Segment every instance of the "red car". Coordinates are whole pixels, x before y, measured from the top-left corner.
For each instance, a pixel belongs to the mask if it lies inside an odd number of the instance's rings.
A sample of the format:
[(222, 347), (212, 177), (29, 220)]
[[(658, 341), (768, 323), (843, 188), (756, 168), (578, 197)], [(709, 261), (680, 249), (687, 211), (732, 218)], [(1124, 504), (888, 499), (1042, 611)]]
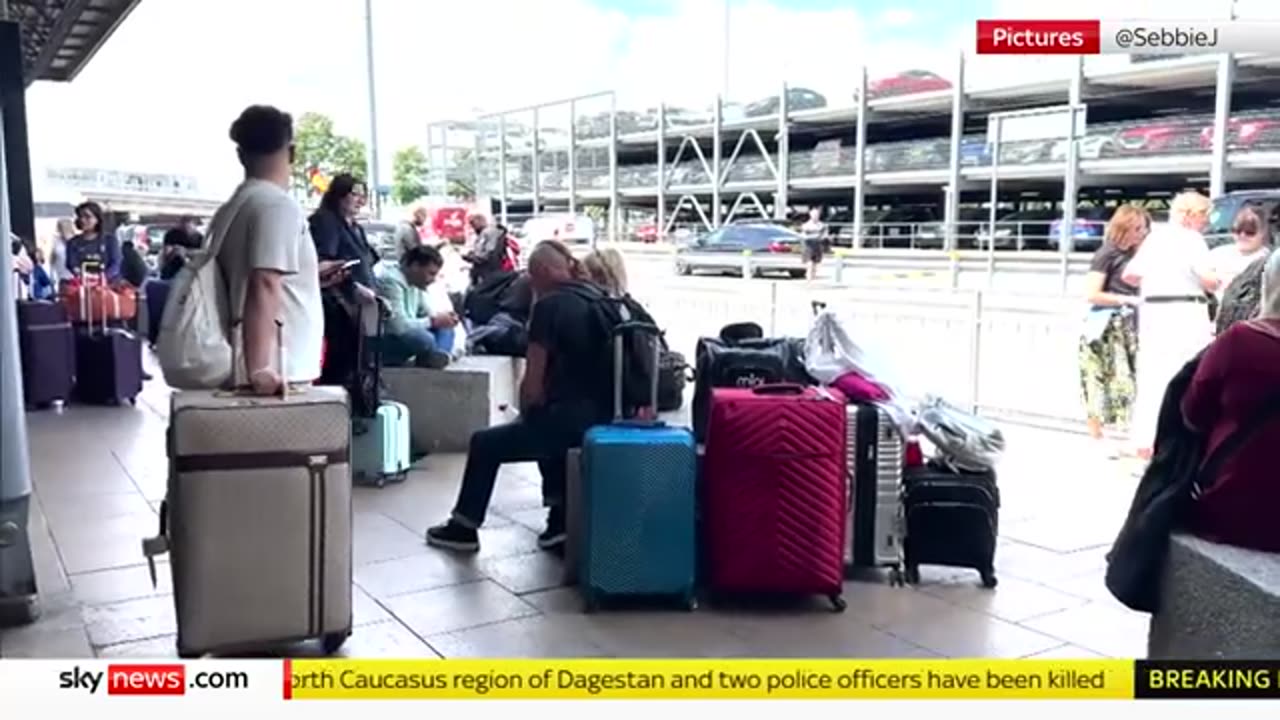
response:
[(648, 223), (637, 227), (634, 234), (634, 238), (638, 242), (649, 244), (658, 242), (658, 230), (656, 224)]
[(1112, 147), (1121, 154), (1139, 154), (1144, 155), (1193, 150), (1195, 128), (1190, 125), (1174, 122), (1148, 124), (1123, 129), (1114, 133)]
[[(1228, 120), (1227, 147), (1231, 149), (1248, 149), (1260, 145), (1275, 145), (1280, 143), (1280, 119), (1256, 117), (1254, 118), (1232, 118)], [(1200, 146), (1206, 150), (1212, 150), (1214, 138), (1214, 129), (1211, 124), (1200, 132)]]
[(889, 77), (874, 81), (868, 87), (867, 99), (873, 99), (952, 89), (952, 82), (932, 72), (921, 70), (911, 70)]

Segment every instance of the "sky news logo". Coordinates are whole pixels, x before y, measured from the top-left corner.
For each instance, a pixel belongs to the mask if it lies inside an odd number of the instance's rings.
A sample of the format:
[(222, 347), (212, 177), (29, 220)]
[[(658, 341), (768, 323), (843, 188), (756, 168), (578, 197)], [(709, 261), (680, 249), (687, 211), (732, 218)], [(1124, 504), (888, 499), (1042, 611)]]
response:
[(77, 666), (59, 674), (59, 689), (86, 691), (92, 696), (104, 691), (107, 695), (134, 696), (145, 695), (185, 695), (188, 688), (206, 690), (240, 690), (249, 688), (249, 673), (230, 671), (196, 672), (189, 682), (184, 664), (110, 664), (105, 671), (87, 669)]

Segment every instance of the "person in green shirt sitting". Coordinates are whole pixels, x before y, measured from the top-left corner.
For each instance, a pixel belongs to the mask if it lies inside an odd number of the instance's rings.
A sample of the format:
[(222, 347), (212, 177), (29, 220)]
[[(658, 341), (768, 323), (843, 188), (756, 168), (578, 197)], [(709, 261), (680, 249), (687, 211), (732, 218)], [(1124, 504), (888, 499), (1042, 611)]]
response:
[(436, 278), (443, 264), (442, 257), (436, 247), (418, 246), (404, 251), (397, 264), (383, 263), (376, 268), (377, 293), (389, 311), (381, 347), (383, 365), (391, 367), (411, 365), (439, 369), (447, 365), (454, 347), (455, 329), (460, 320), (453, 308), (431, 308), (426, 289)]

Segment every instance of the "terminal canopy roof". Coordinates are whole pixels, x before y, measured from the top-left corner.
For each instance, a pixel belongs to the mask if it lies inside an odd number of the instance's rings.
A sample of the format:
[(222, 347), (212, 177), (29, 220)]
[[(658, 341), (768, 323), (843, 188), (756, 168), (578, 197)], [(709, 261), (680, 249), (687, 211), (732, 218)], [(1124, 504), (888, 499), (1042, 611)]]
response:
[(0, 0), (0, 18), (18, 22), (21, 30), (25, 82), (29, 84), (37, 80), (70, 81), (78, 74), (140, 0)]

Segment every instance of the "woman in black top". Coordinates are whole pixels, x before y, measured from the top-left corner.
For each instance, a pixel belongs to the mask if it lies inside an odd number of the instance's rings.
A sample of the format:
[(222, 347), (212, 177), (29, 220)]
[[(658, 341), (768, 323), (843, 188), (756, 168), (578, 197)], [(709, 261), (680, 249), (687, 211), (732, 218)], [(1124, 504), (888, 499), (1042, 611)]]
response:
[(1079, 356), (1082, 390), (1090, 435), (1101, 440), (1105, 426), (1127, 426), (1135, 392), (1137, 337), (1134, 308), (1138, 301), (1138, 288), (1122, 280), (1124, 269), (1149, 231), (1150, 217), (1144, 209), (1129, 204), (1116, 209), (1107, 226), (1103, 245), (1095, 252), (1085, 282), (1085, 297), (1090, 306), (1079, 344)]
[(328, 349), (320, 379), (321, 383), (352, 387), (357, 379), (355, 372), (359, 363), (358, 352), (360, 341), (359, 307), (376, 302), (374, 268), (379, 258), (369, 243), (358, 218), (367, 198), (366, 187), (362, 181), (349, 174), (335, 175), (321, 200), (320, 208), (309, 218), (310, 231), (320, 261), (359, 261), (347, 271), (347, 279), (337, 286), (323, 292), (325, 335)]

